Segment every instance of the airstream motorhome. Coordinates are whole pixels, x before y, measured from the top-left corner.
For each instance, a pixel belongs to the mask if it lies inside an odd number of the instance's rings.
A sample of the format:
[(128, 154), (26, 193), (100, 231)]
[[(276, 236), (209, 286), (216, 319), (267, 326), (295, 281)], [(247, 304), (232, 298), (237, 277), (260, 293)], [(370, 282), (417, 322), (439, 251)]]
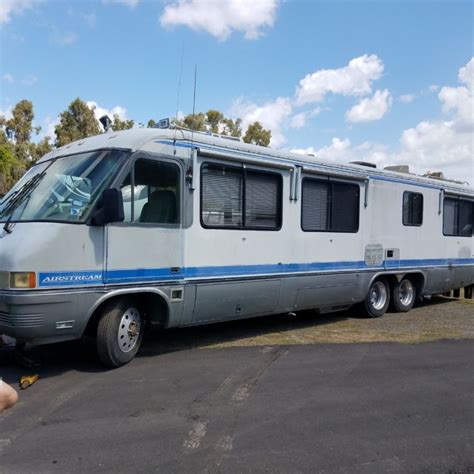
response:
[(94, 333), (100, 358), (105, 365), (115, 367), (132, 360), (139, 348), (146, 325), (179, 327), (314, 308), (322, 312), (338, 311), (360, 303), (369, 317), (383, 316), (390, 302), (397, 311), (409, 311), (418, 297), (465, 287), (468, 295), (474, 283), (474, 249), (472, 237), (474, 190), (462, 184), (354, 164), (336, 164), (216, 136), (175, 129), (156, 128), (105, 133), (56, 149), (42, 158), (0, 202), (0, 332), (24, 342), (39, 344), (76, 339)]

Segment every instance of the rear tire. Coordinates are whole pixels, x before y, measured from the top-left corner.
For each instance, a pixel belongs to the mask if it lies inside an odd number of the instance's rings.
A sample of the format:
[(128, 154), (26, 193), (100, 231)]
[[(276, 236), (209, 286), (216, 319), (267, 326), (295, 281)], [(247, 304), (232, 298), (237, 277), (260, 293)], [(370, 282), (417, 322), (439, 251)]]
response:
[(390, 288), (386, 279), (384, 278), (378, 278), (372, 282), (365, 300), (362, 304), (362, 308), (366, 316), (372, 318), (380, 317), (387, 311), (390, 301)]
[(411, 310), (415, 303), (416, 299), (416, 289), (412, 281), (407, 278), (403, 278), (400, 282), (395, 285), (393, 289), (392, 302), (393, 309), (397, 312), (407, 312)]
[(142, 313), (136, 303), (132, 298), (125, 297), (113, 301), (106, 305), (103, 311), (98, 324), (96, 343), (98, 355), (101, 361), (106, 367), (115, 368), (126, 364), (134, 358), (138, 351), (143, 338), (145, 322)]

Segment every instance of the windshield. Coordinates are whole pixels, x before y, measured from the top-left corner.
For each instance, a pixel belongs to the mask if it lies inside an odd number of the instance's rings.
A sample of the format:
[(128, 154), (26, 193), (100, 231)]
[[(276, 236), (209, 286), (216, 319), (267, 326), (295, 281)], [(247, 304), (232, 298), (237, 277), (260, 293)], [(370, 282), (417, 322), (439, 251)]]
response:
[[(102, 191), (112, 180), (124, 157), (130, 153), (119, 150), (100, 150), (63, 157), (47, 162), (41, 163), (31, 168), (6, 196), (0, 202), (0, 223), (8, 220), (12, 222), (31, 221), (83, 222)], [(30, 187), (30, 192), (24, 192), (34, 179), (34, 187)]]

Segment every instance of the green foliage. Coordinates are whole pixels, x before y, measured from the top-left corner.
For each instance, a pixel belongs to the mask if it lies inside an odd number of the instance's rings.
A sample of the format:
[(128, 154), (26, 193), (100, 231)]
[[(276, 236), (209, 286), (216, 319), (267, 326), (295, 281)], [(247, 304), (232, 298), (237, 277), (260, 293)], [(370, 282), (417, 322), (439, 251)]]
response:
[(8, 144), (2, 143), (0, 146), (0, 196), (5, 194), (22, 175), (25, 171), (26, 167), (20, 160), (15, 157), (12, 147)]
[(49, 137), (45, 137), (37, 144), (31, 144), (31, 150), (30, 148), (31, 158), (33, 162), (35, 162), (43, 156), (50, 152), (52, 149), (52, 147), (49, 141)]
[[(38, 143), (32, 142), (32, 135), (41, 132), (41, 127), (33, 125), (34, 113), (32, 101), (20, 100), (13, 109), (11, 118), (0, 117), (0, 194), (4, 194), (19, 179), (23, 173), (39, 159), (53, 149), (49, 137), (45, 137)], [(55, 128), (56, 139), (55, 146), (62, 146), (76, 140), (99, 134), (101, 130), (99, 122), (95, 119), (94, 110), (78, 97), (59, 115), (60, 121)], [(235, 137), (242, 137), (242, 120), (225, 117), (223, 113), (213, 108), (204, 113), (190, 114), (179, 120), (172, 119), (172, 123), (180, 127), (203, 132), (208, 132)], [(255, 122), (249, 126), (243, 138), (245, 142), (258, 145), (269, 146), (272, 131), (264, 129), (261, 123)], [(118, 114), (114, 114), (111, 128), (115, 131), (130, 129), (134, 126), (134, 120), (121, 120)], [(150, 119), (146, 125), (150, 128), (156, 126), (155, 120)], [(12, 138), (7, 136), (7, 128), (12, 134)]]
[(132, 128), (134, 124), (134, 120), (123, 120), (123, 121), (119, 118), (118, 114), (114, 114), (113, 119), (112, 127), (113, 131), (117, 131), (130, 129)]
[(271, 138), (271, 131), (264, 129), (260, 122), (253, 122), (248, 128), (243, 138), (244, 142), (256, 145), (264, 146), (268, 146), (270, 142)]
[(178, 121), (178, 125), (182, 126), (182, 127), (197, 131), (201, 131), (204, 132), (208, 130), (209, 125), (207, 121), (207, 116), (202, 112), (200, 113), (187, 115), (182, 121)]
[(56, 139), (56, 146), (63, 146), (73, 141), (99, 134), (100, 132), (99, 122), (95, 118), (93, 108), (89, 108), (86, 103), (79, 98), (77, 98), (69, 105), (68, 109), (60, 114), (60, 123), (55, 127)]

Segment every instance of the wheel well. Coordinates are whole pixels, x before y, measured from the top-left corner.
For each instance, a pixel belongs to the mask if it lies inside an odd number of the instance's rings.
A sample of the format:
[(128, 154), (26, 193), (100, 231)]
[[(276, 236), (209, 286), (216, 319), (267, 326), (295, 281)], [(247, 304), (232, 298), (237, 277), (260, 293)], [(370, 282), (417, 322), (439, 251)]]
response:
[[(422, 291), (424, 287), (425, 279), (424, 275), (421, 273), (407, 273), (401, 278), (408, 278), (412, 282), (415, 287), (417, 296), (420, 296)], [(398, 282), (400, 281), (395, 274), (381, 274), (376, 278), (385, 278), (390, 286), (391, 291), (393, 295), (393, 289)]]
[(416, 290), (416, 294), (417, 298), (421, 296), (424, 286), (425, 282), (425, 278), (423, 274), (419, 273), (409, 273), (404, 276), (404, 277), (408, 278), (413, 284)]
[(169, 309), (168, 304), (164, 297), (158, 294), (150, 292), (143, 292), (141, 293), (127, 293), (114, 296), (109, 298), (104, 301), (95, 309), (90, 318), (84, 331), (84, 336), (95, 336), (100, 318), (106, 305), (121, 298), (129, 298), (135, 301), (138, 307), (142, 310), (147, 322), (155, 326), (166, 327), (168, 323), (169, 313)]
[[(408, 273), (403, 275), (402, 279), (405, 278), (409, 279), (413, 284), (416, 290), (417, 297), (420, 296), (424, 286), (425, 279), (423, 274), (419, 273)], [(387, 279), (388, 283), (389, 283), (392, 294), (393, 294), (393, 289), (397, 283), (402, 280), (397, 279), (396, 275), (393, 274), (383, 275), (382, 276)]]

